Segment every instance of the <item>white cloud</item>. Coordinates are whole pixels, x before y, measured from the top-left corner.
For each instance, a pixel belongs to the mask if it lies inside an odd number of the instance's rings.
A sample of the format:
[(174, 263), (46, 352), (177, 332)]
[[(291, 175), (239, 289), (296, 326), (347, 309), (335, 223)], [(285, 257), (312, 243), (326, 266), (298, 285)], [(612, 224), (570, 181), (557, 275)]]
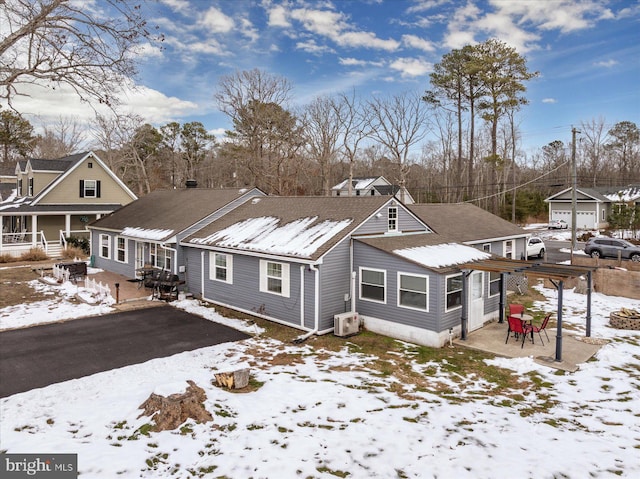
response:
[(600, 67), (610, 68), (618, 64), (618, 61), (611, 59), (610, 60), (604, 61), (594, 62), (594, 65)]
[(268, 26), (277, 27), (287, 28), (291, 26), (291, 25), (287, 18), (287, 12), (284, 7), (279, 5), (268, 9)]
[(254, 26), (251, 21), (245, 18), (241, 18), (240, 22), (242, 34), (252, 42), (254, 42), (258, 40), (260, 36), (258, 30)]
[(234, 20), (215, 7), (210, 7), (199, 21), (199, 25), (207, 29), (213, 33), (227, 33), (232, 30), (235, 26)]
[(310, 32), (329, 38), (338, 45), (343, 47), (380, 49), (387, 51), (395, 51), (399, 46), (399, 42), (392, 39), (382, 39), (377, 37), (375, 33), (355, 30), (347, 23), (343, 14), (334, 11), (300, 8), (291, 11), (291, 17), (296, 20), (302, 23), (305, 28)]
[(319, 45), (313, 40), (310, 40), (302, 42), (296, 42), (296, 49), (305, 51), (305, 52), (317, 55), (324, 53), (334, 52), (334, 50), (328, 47), (323, 45)]
[[(111, 112), (105, 105), (91, 105), (80, 100), (76, 93), (69, 87), (65, 85), (58, 86), (55, 90), (37, 85), (26, 85), (21, 91), (25, 96), (16, 97), (14, 101), (14, 107), (28, 118), (38, 118), (44, 122), (55, 122), (60, 115), (77, 118), (80, 123), (88, 123), (94, 119), (96, 112), (109, 116)], [(196, 103), (168, 96), (156, 90), (141, 86), (137, 88), (128, 87), (119, 96), (121, 103), (117, 109), (125, 113), (134, 113), (139, 115), (149, 122), (155, 124), (164, 123), (187, 114), (195, 112), (200, 108)]]
[(401, 72), (401, 76), (404, 78), (411, 77), (416, 77), (424, 75), (432, 71), (433, 67), (431, 63), (421, 59), (413, 58), (398, 58), (389, 65), (392, 69)]
[(557, 100), (554, 98), (544, 98), (543, 100), (542, 98), (542, 103), (549, 104), (553, 104), (557, 103)]
[(412, 48), (419, 49), (426, 52), (434, 52), (436, 49), (433, 43), (430, 41), (414, 35), (403, 35), (402, 40), (403, 44)]
[(339, 62), (341, 65), (348, 66), (364, 66), (368, 65), (368, 62), (366, 61), (353, 58), (339, 58)]
[(183, 13), (189, 10), (189, 0), (161, 0), (161, 4), (162, 3), (168, 6), (172, 10), (178, 12)]

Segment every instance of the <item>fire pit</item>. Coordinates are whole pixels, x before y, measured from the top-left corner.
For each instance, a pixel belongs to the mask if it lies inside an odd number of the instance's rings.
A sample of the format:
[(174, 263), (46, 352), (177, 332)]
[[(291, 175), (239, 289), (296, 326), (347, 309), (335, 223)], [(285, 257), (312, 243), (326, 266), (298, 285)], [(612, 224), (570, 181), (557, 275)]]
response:
[(619, 329), (632, 330), (640, 330), (640, 313), (636, 310), (632, 309), (622, 308), (621, 310), (610, 313), (610, 325), (615, 328)]

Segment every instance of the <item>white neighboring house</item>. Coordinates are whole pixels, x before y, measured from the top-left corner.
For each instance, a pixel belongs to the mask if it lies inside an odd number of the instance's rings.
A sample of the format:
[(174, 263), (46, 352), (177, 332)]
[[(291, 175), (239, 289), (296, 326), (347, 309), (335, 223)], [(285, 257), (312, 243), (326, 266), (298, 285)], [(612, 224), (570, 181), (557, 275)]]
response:
[(405, 187), (394, 185), (381, 175), (377, 177), (357, 177), (352, 179), (351, 184), (351, 191), (349, 188), (349, 179), (345, 179), (340, 183), (332, 187), (332, 196), (394, 196), (405, 204), (412, 204), (416, 202)]
[[(588, 188), (579, 186), (576, 190), (576, 227), (580, 229), (600, 229), (608, 226), (607, 219), (611, 213), (613, 205), (625, 205), (629, 206), (640, 205), (640, 185), (630, 185), (626, 186)], [(564, 220), (571, 228), (572, 224), (572, 188), (567, 188), (545, 199), (549, 206), (549, 221), (556, 220)]]

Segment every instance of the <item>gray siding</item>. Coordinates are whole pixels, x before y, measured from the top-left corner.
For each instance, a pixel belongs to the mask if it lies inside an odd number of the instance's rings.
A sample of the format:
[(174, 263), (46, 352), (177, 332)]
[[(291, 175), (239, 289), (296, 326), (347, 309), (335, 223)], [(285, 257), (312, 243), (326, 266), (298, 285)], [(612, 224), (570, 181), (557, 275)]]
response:
[[(359, 235), (382, 234), (388, 232), (388, 204), (379, 210), (381, 217), (377, 218), (375, 214), (356, 229), (353, 235)], [(403, 232), (410, 231), (424, 231), (429, 229), (403, 206), (398, 203), (398, 230)]]
[[(444, 289), (443, 276), (421, 267), (415, 264), (363, 244), (356, 242), (354, 248), (354, 268), (357, 273), (356, 285), (357, 303), (357, 310), (360, 314), (419, 328), (440, 332), (460, 322), (460, 314), (459, 310), (444, 315)], [(397, 306), (397, 272), (424, 275), (428, 277), (429, 302), (429, 312), (424, 312)], [(360, 299), (360, 282), (359, 271), (360, 267), (386, 270), (386, 300), (385, 304)]]
[[(115, 239), (118, 235), (112, 232), (108, 232), (96, 230), (91, 230), (90, 242), (91, 254), (94, 258), (94, 267), (102, 269), (131, 278), (135, 278), (135, 242), (127, 239), (127, 256), (128, 263), (122, 263), (115, 260), (116, 254)], [(105, 234), (109, 235), (111, 248), (110, 253), (110, 259), (100, 257), (100, 234)]]
[(320, 286), (320, 296), (322, 299), (320, 307), (319, 328), (320, 331), (333, 327), (333, 318), (335, 314), (343, 313), (349, 309), (351, 302), (344, 302), (345, 294), (349, 294), (350, 290), (351, 267), (350, 248), (350, 239), (346, 238), (339, 243), (334, 249), (324, 256), (323, 263), (320, 267), (320, 275), (321, 279)]
[[(197, 248), (186, 247), (185, 258), (188, 264), (186, 274), (189, 291), (195, 294), (202, 294), (201, 287), (201, 272), (204, 271), (204, 298), (211, 301), (224, 304), (242, 310), (259, 314), (291, 325), (300, 328), (312, 329), (315, 325), (314, 299), (315, 281), (315, 273), (308, 266), (289, 261), (289, 283), (290, 293), (288, 298), (282, 296), (260, 291), (260, 258), (237, 254), (233, 255), (233, 282), (230, 284), (209, 279), (210, 251), (205, 249), (203, 261), (204, 269), (201, 269), (201, 250)], [(304, 324), (301, 324), (301, 275), (304, 275)], [(269, 260), (284, 263), (283, 261)]]

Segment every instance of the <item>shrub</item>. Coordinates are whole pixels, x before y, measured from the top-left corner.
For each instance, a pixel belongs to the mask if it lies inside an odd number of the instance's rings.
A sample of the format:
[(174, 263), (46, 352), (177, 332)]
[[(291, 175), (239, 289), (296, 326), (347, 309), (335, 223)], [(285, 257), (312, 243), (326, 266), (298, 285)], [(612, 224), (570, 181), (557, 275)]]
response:
[(48, 259), (47, 255), (42, 249), (38, 248), (31, 248), (29, 251), (24, 253), (20, 256), (19, 261), (39, 261)]
[(82, 248), (73, 246), (69, 246), (63, 250), (62, 249), (61, 255), (63, 259), (69, 259), (82, 258), (87, 256), (86, 252)]
[(87, 256), (90, 252), (90, 248), (89, 239), (85, 237), (80, 237), (73, 236), (66, 238), (68, 247), (73, 247), (81, 249), (83, 252), (82, 256)]
[(18, 261), (19, 258), (13, 256), (8, 254), (3, 254), (1, 255), (0, 256), (0, 263), (5, 263), (14, 262)]

